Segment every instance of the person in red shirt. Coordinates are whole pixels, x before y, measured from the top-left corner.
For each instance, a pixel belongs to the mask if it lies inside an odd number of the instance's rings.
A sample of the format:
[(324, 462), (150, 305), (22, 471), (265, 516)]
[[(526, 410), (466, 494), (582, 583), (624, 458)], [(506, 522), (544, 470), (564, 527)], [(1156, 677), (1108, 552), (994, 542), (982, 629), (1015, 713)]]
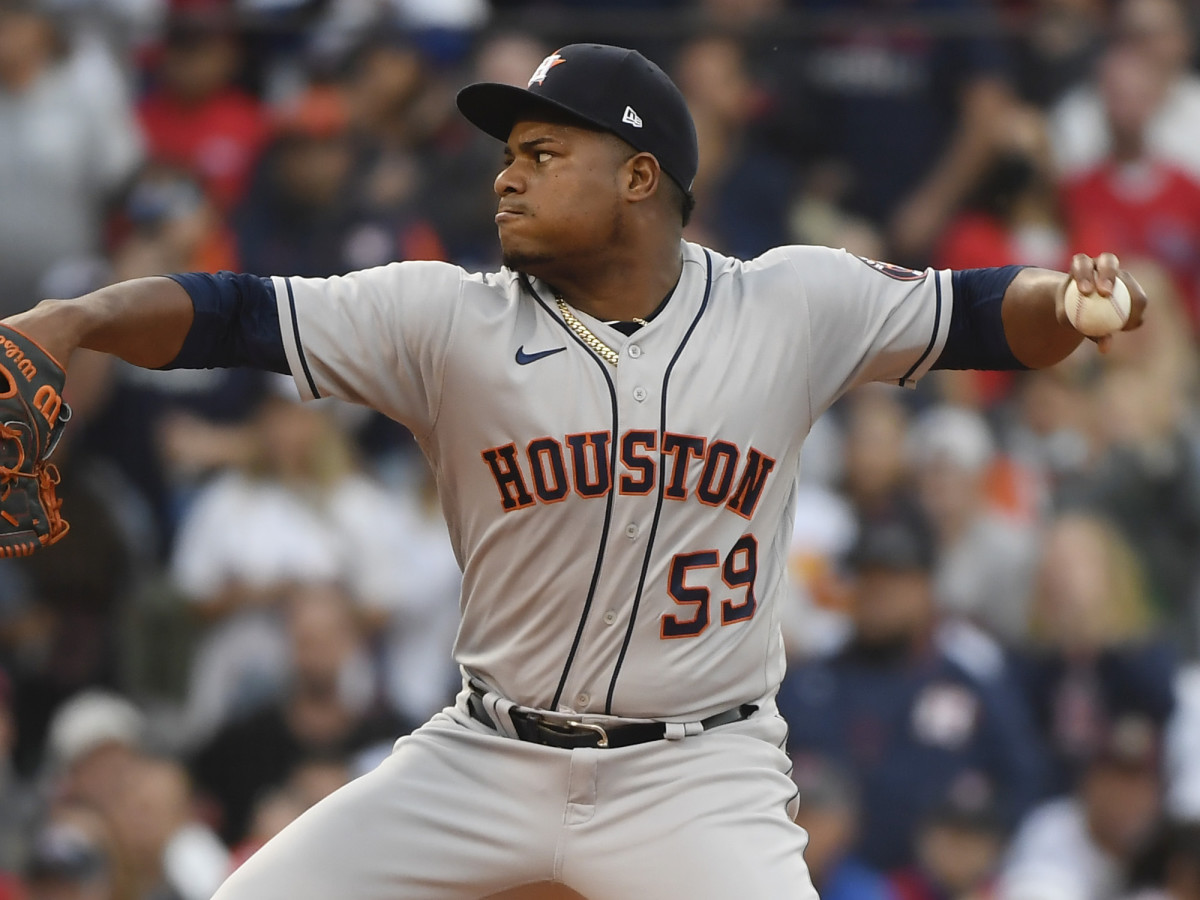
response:
[(939, 237), (933, 255), (933, 267), (960, 269), (994, 265), (993, 260), (1000, 259), (1006, 264), (1059, 267), (1070, 262), (1062, 235), (1044, 119), (1035, 108), (1020, 106), (1008, 110), (999, 126), (993, 158), (961, 210)]
[[(966, 203), (940, 235), (931, 259), (935, 268), (967, 269), (989, 266), (999, 260), (1006, 265), (1028, 265), (1059, 268), (1070, 263), (1063, 237), (1043, 117), (1033, 107), (1019, 106), (1008, 110), (999, 128), (994, 156)], [(1014, 380), (1012, 372), (965, 371), (953, 374), (960, 395), (988, 408), (1010, 396)]]
[(232, 9), (225, 0), (174, 0), (160, 60), (152, 72), (156, 85), (139, 106), (138, 113), (151, 159), (185, 168), (200, 176), (212, 198), (227, 212), (242, 198), (253, 167), (270, 134), (268, 114), (259, 100), (236, 85), (241, 52)]
[(1097, 247), (1113, 248), (1126, 259), (1140, 256), (1156, 261), (1168, 271), (1182, 297), (1194, 329), (1200, 330), (1200, 184), (1179, 166), (1147, 151), (1145, 137), (1147, 126), (1161, 104), (1168, 86), (1167, 74), (1159, 62), (1129, 46), (1118, 46), (1103, 60), (1099, 79), (1112, 137), (1112, 153), (1103, 163), (1063, 183), (1062, 192), (1070, 245), (1082, 252), (1094, 252)]

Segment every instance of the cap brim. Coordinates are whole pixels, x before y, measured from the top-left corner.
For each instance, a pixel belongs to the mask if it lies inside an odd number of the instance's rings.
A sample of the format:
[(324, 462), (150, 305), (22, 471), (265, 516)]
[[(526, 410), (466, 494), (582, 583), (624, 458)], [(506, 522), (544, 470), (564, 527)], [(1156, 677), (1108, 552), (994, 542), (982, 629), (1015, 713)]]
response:
[(550, 112), (596, 128), (607, 129), (571, 108), (563, 104), (514, 85), (487, 82), (471, 84), (461, 89), (456, 96), (456, 104), (464, 117), (487, 134), (501, 141), (507, 141), (513, 126), (523, 115)]

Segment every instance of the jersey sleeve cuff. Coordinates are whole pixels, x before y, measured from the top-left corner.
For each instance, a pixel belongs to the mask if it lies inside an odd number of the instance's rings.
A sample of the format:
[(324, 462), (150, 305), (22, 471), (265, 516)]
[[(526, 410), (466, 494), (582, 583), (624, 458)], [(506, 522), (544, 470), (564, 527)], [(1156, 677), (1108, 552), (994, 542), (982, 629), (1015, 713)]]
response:
[(1003, 320), (1003, 302), (1008, 288), (1023, 266), (1011, 265), (1000, 267), (960, 270), (952, 272), (954, 306), (947, 343), (933, 367), (943, 369), (1020, 370), (1028, 368), (1015, 357), (1008, 343)]
[(302, 400), (314, 400), (322, 397), (313, 377), (301, 340), (298, 314), (291, 279), (279, 276), (273, 276), (281, 333), (286, 357), (300, 396)]
[(934, 315), (931, 327), (929, 342), (925, 350), (912, 367), (898, 382), (900, 387), (914, 388), (919, 380), (929, 371), (940, 357), (948, 339), (953, 308), (952, 270), (935, 270), (933, 274), (935, 295)]

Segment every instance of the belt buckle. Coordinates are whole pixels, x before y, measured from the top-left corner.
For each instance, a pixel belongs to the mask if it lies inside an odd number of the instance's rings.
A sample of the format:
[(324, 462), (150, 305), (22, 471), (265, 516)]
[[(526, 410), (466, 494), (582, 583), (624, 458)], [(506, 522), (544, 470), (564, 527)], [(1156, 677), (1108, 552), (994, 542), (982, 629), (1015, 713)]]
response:
[(599, 748), (606, 748), (609, 746), (608, 741), (608, 736), (606, 730), (598, 724), (588, 723), (576, 720), (570, 720), (566, 722), (567, 726), (596, 733), (600, 737), (596, 746)]
[[(521, 719), (545, 731), (565, 735), (578, 735), (582, 732), (598, 735), (597, 748), (609, 748), (609, 737), (605, 727), (596, 724), (575, 720), (564, 721), (551, 719), (539, 713), (529, 712), (520, 714)], [(518, 711), (514, 710), (512, 715), (515, 722), (518, 717)]]
[(557, 721), (551, 720), (539, 715), (531, 717), (539, 726), (549, 731), (568, 734), (583, 732), (595, 733), (599, 738), (596, 747), (601, 748), (608, 748), (609, 740), (607, 732), (602, 726), (577, 720)]

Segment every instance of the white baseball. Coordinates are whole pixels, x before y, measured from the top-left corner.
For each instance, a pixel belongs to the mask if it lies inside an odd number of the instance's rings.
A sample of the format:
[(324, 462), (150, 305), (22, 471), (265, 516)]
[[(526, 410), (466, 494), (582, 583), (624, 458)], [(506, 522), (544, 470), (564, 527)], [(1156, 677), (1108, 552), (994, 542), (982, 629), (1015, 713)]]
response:
[(1070, 324), (1083, 335), (1090, 337), (1103, 337), (1121, 330), (1128, 321), (1131, 309), (1131, 298), (1127, 286), (1119, 279), (1115, 280), (1111, 296), (1104, 296), (1097, 292), (1081, 293), (1074, 279), (1067, 284), (1065, 299), (1065, 312)]

